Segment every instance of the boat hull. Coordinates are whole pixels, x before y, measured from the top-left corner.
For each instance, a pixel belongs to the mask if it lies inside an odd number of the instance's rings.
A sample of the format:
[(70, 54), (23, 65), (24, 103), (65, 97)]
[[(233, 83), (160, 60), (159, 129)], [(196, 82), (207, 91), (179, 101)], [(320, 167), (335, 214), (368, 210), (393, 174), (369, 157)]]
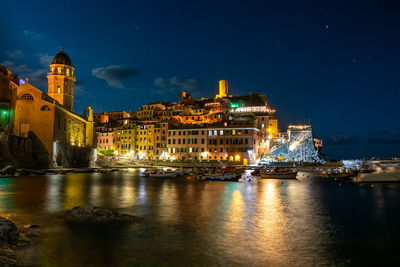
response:
[(296, 179), (297, 173), (298, 172), (295, 172), (291, 173), (261, 173), (260, 176), (261, 178), (266, 179)]

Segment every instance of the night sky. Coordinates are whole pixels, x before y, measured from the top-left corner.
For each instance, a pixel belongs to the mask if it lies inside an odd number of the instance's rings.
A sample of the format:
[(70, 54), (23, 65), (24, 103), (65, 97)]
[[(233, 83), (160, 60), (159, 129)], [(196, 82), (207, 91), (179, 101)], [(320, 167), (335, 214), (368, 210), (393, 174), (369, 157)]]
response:
[(0, 1), (0, 62), (22, 77), (29, 77), (29, 82), (47, 92), (46, 74), (49, 63), (62, 46), (71, 58), (78, 80), (75, 92), (75, 110), (80, 113), (86, 105), (91, 105), (95, 112), (119, 110), (135, 110), (144, 104), (156, 101), (176, 101), (179, 90), (186, 90), (196, 97), (212, 97), (217, 93), (218, 79), (228, 79), (230, 93), (236, 95), (265, 92), (270, 106), (276, 109), (280, 130), (285, 131), (289, 123), (312, 123), (315, 136), (323, 139), (325, 153), (330, 157), (338, 159), (356, 157), (385, 157), (400, 156), (400, 26), (400, 1), (197, 1), (73, 1)]

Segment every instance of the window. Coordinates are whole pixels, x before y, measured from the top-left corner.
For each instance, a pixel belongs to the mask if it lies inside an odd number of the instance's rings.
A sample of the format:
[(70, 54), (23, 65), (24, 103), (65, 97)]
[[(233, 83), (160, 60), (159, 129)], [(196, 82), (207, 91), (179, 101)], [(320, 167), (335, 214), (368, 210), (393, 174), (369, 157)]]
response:
[(220, 134), (222, 137), (223, 133), (223, 130), (220, 130)]
[(60, 93), (60, 86), (57, 86), (57, 93)]
[(19, 99), (19, 100), (24, 101), (34, 101), (34, 99), (32, 95), (30, 94), (23, 94)]
[(70, 75), (70, 71), (68, 67), (66, 70), (66, 75), (69, 76)]
[(62, 69), (60, 68), (62, 67), (59, 67), (57, 68), (58, 74), (61, 74)]
[(50, 111), (50, 109), (47, 105), (43, 105), (45, 106), (42, 106), (40, 110), (43, 111)]

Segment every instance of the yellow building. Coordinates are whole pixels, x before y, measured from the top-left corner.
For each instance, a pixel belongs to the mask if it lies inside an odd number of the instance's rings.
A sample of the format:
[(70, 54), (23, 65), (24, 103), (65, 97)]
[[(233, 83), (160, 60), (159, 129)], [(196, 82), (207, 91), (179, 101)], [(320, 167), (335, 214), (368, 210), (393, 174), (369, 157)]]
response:
[[(75, 78), (74, 71), (70, 58), (62, 51), (55, 56), (50, 66), (50, 71), (48, 74), (48, 94), (47, 94), (27, 82), (15, 88), (10, 88), (11, 96), (10, 104), (13, 115), (11, 119), (13, 127), (12, 132), (14, 136), (30, 139), (37, 149), (32, 148), (32, 157), (41, 161), (41, 166), (56, 166), (73, 167), (88, 166), (94, 159), (95, 155), (92, 151), (96, 144), (94, 133), (93, 116), (93, 110), (89, 107), (85, 108), (84, 115), (81, 116), (73, 112), (73, 95)], [(47, 157), (48, 164), (42, 164)]]
[(155, 125), (153, 124), (144, 124), (142, 125), (137, 125), (136, 128), (137, 135), (136, 138), (136, 154), (139, 159), (153, 159), (155, 156)]
[(119, 127), (115, 132), (114, 130), (115, 144), (116, 154), (119, 155), (134, 156), (136, 155), (135, 151), (136, 139), (136, 129), (135, 124), (131, 124), (129, 125), (125, 125), (121, 127)]

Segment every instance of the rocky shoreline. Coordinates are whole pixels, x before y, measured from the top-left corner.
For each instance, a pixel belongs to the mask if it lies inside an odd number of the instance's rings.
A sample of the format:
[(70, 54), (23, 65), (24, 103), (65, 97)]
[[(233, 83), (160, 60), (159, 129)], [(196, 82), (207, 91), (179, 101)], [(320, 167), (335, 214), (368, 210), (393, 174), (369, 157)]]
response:
[(42, 236), (41, 230), (38, 225), (27, 225), (21, 228), (19, 228), (11, 221), (3, 217), (0, 217), (0, 266), (8, 267), (17, 266), (21, 266), (34, 265), (38, 261), (37, 257), (37, 253), (35, 245), (39, 242)]

